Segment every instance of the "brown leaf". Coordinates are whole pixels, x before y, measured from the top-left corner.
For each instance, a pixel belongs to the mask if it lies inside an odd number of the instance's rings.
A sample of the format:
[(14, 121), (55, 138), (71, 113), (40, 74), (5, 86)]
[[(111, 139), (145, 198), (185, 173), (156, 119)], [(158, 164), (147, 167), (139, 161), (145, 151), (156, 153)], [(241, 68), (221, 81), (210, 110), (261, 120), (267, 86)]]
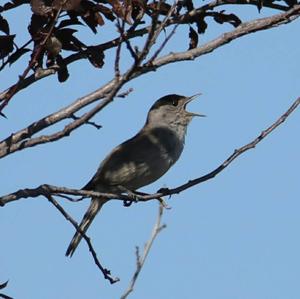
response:
[(83, 20), (95, 34), (97, 33), (97, 29), (96, 29), (98, 25), (103, 25), (104, 23), (104, 21), (100, 14), (99, 15), (97, 5), (90, 1), (82, 1), (81, 6), (81, 11), (80, 15)]
[(34, 14), (41, 16), (46, 16), (50, 14), (53, 10), (53, 9), (51, 6), (47, 5), (49, 1), (43, 0), (32, 0), (30, 1), (31, 9)]
[(94, 17), (95, 21), (98, 25), (103, 26), (105, 24), (104, 20), (101, 15), (97, 12), (94, 12)]
[(4, 58), (5, 57), (11, 52), (13, 51), (14, 43), (13, 43), (15, 36), (16, 35), (6, 35), (4, 36), (0, 36), (0, 59)]
[(0, 15), (0, 31), (4, 32), (5, 34), (9, 35), (10, 31), (9, 29), (9, 25), (7, 21)]
[(87, 57), (92, 65), (97, 68), (102, 68), (102, 67), (104, 64), (104, 54), (103, 50), (99, 49), (99, 47), (95, 46), (91, 46), (86, 50), (87, 56)]
[(132, 9), (131, 16), (133, 20), (140, 19), (142, 18), (147, 8), (147, 4), (146, 0), (132, 0), (133, 7)]
[(197, 29), (198, 33), (201, 34), (205, 33), (205, 32), (207, 28), (207, 24), (204, 19), (204, 15), (203, 17), (199, 17), (196, 21)]
[(96, 35), (97, 31), (96, 27), (98, 26), (98, 22), (95, 20), (94, 15), (90, 14), (86, 15), (88, 16), (82, 16), (83, 21), (87, 24), (90, 29), (91, 29)]
[(240, 19), (234, 14), (225, 14), (223, 9), (221, 12), (214, 12), (214, 19), (216, 22), (221, 24), (226, 23), (230, 23), (232, 26), (237, 27), (242, 23)]
[(121, 2), (117, 0), (107, 0), (107, 1), (112, 7), (113, 12), (118, 16), (118, 17), (123, 18), (124, 14), (124, 12), (123, 7)]
[(190, 26), (189, 31), (189, 36), (190, 40), (189, 47), (188, 51), (189, 50), (196, 48), (198, 44), (198, 35), (196, 31)]
[(62, 5), (62, 9), (66, 11), (74, 10), (78, 9), (82, 0), (67, 0), (69, 1), (61, 0), (54, 0), (52, 4), (52, 7), (56, 9), (57, 11)]
[(158, 2), (153, 2), (149, 4), (148, 3), (148, 8), (152, 10), (153, 12), (157, 12), (162, 15), (167, 15), (170, 9), (171, 9), (171, 5), (168, 4), (164, 2), (156, 3)]
[(57, 63), (60, 67), (57, 73), (58, 77), (58, 81), (61, 83), (66, 81), (69, 77), (69, 73), (66, 65), (65, 62), (61, 56), (62, 55), (58, 55), (56, 61)]
[(189, 11), (189, 12), (194, 9), (193, 1), (191, 0), (184, 0), (186, 1), (182, 1), (184, 2), (183, 6), (186, 7), (187, 11)]
[(10, 2), (8, 2), (3, 5), (3, 10), (8, 10), (12, 8), (14, 8), (14, 4)]
[(75, 18), (65, 19), (67, 20), (62, 20), (57, 27), (59, 29), (65, 27), (76, 25), (82, 25), (84, 24), (80, 22), (77, 18), (78, 17), (73, 17)]
[(130, 24), (132, 24), (131, 12), (132, 10), (131, 0), (125, 0), (121, 1), (117, 0), (105, 0), (112, 6), (112, 10), (116, 15), (127, 23)]
[(33, 14), (31, 18), (31, 21), (29, 27), (28, 25), (28, 30), (33, 40), (37, 40), (41, 38), (39, 34), (37, 33), (41, 32), (45, 24), (47, 24), (47, 17), (34, 14)]
[(11, 65), (16, 61), (23, 55), (28, 52), (31, 51), (30, 49), (26, 48), (19, 48), (21, 49), (17, 49), (12, 55), (10, 55), (8, 59), (9, 65)]
[(104, 15), (108, 20), (113, 21), (115, 20), (115, 15), (114, 17), (113, 12), (112, 10), (108, 8), (103, 5), (99, 4), (97, 4), (97, 7), (96, 5), (98, 11)]
[(73, 35), (77, 30), (69, 28), (63, 28), (56, 31), (55, 32), (55, 36), (58, 38), (62, 45), (62, 49), (72, 51), (78, 51), (82, 50), (83, 47), (85, 47), (85, 44), (83, 43)]
[(295, 6), (293, 5), (297, 4), (297, 0), (284, 0), (285, 3), (290, 7)]

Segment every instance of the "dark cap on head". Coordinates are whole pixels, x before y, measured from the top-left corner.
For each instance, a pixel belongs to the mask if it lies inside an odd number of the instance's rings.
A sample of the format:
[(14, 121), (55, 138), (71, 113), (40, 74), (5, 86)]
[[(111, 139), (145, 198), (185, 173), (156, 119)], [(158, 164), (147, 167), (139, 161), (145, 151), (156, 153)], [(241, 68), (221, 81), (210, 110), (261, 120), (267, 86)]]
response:
[(185, 96), (174, 94), (171, 94), (164, 96), (160, 98), (160, 99), (155, 102), (151, 108), (151, 110), (156, 109), (164, 105), (170, 105), (177, 106), (180, 99), (182, 99), (186, 98)]

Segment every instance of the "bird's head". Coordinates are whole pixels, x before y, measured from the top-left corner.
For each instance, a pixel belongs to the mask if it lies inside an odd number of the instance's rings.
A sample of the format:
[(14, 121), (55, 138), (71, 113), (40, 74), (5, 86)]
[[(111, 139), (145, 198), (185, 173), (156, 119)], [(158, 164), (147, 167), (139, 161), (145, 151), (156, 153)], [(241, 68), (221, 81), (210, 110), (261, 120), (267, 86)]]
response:
[(175, 94), (171, 94), (163, 97), (156, 101), (150, 109), (148, 115), (147, 120), (147, 124), (154, 125), (166, 125), (170, 126), (177, 125), (187, 126), (190, 121), (191, 121), (193, 117), (198, 116), (205, 116), (205, 115), (197, 113), (187, 111), (186, 108), (187, 104), (201, 95), (197, 94), (188, 97), (180, 95)]

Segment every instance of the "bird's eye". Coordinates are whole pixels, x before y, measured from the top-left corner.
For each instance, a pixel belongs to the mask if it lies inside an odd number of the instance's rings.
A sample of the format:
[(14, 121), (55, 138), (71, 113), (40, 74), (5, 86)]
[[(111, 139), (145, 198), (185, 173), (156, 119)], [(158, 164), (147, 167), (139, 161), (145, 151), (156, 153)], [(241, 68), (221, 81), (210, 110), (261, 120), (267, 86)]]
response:
[(177, 106), (178, 104), (178, 99), (177, 101), (176, 99), (172, 101), (172, 104), (173, 106)]

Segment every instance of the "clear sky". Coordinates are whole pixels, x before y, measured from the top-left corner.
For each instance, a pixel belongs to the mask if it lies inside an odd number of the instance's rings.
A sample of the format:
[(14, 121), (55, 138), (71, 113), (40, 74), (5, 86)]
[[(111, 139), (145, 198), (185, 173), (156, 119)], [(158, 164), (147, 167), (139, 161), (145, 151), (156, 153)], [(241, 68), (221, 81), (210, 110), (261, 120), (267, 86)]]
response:
[[(280, 298), (299, 299), (300, 253), (299, 229), (300, 225), (299, 178), (300, 152), (299, 129), (299, 109), (284, 124), (252, 150), (244, 154), (213, 180), (197, 186), (167, 200), (172, 209), (164, 212), (163, 222), (168, 226), (156, 239), (133, 293), (129, 298), (136, 299), (194, 298), (217, 299), (275, 299)], [(206, 114), (207, 118), (195, 119), (189, 128), (184, 151), (180, 160), (166, 175), (152, 185), (142, 188), (146, 192), (153, 192), (162, 187), (174, 187), (191, 179), (205, 174), (215, 168), (237, 148), (249, 142), (279, 117), (300, 94), (299, 75), (299, 34), (300, 21), (239, 39), (195, 61), (171, 65), (129, 83), (126, 87), (135, 89), (127, 98), (117, 100), (92, 119), (103, 126), (99, 131), (90, 126), (82, 127), (68, 137), (54, 143), (40, 146), (13, 154), (0, 161), (0, 195), (45, 183), (80, 189), (93, 175), (101, 161), (112, 148), (133, 135), (143, 126), (148, 109), (157, 98), (170, 93), (189, 95), (202, 92), (203, 96), (190, 105), (190, 110)], [(108, 203), (96, 219), (88, 232), (103, 264), (122, 280), (112, 286), (102, 278), (83, 241), (71, 260), (63, 255), (74, 232), (73, 227), (43, 198), (19, 200), (0, 209), (0, 283), (9, 279), (9, 286), (2, 292), (15, 298), (29, 299), (104, 298), (119, 298), (126, 288), (135, 269), (135, 245), (141, 246), (148, 239), (157, 214), (158, 205), (156, 201), (136, 204), (125, 209), (119, 201)], [(110, 79), (112, 64), (108, 62), (103, 70), (94, 69), (88, 62), (73, 64), (70, 68), (71, 76), (67, 82), (60, 85), (55, 77), (48, 78), (19, 93), (5, 110), (8, 119), (0, 119), (0, 139), (37, 119), (50, 113), (95, 89)], [(0, 76), (1, 91), (13, 83), (24, 68), (24, 64), (18, 62)], [(74, 204), (58, 199), (70, 214), (80, 221), (89, 201)], [(24, 30), (28, 22), (28, 11), (24, 8), (19, 9), (14, 31)], [(214, 24), (207, 35), (199, 38), (202, 43), (224, 30), (231, 30), (231, 26)], [(182, 51), (188, 46), (186, 39), (188, 32), (187, 28), (175, 42)], [(245, 20), (256, 15), (256, 9), (243, 7), (239, 10)], [(87, 34), (97, 43), (107, 40), (108, 36)]]

